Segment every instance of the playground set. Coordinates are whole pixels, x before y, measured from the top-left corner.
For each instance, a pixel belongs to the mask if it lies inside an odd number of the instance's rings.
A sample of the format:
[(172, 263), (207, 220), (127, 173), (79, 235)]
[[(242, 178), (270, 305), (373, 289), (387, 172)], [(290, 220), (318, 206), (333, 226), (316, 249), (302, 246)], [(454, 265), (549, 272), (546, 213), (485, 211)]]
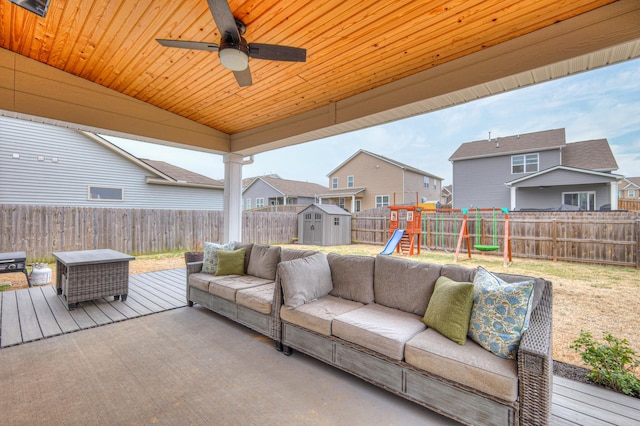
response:
[[(395, 205), (390, 207), (390, 237), (380, 254), (391, 255), (394, 251), (406, 255), (420, 254), (421, 240), (426, 238), (426, 248), (430, 250), (428, 245), (432, 235), (431, 224), (435, 225), (435, 247), (447, 252), (445, 241), (445, 215), (452, 217), (453, 227), (453, 235), (458, 235), (454, 260), (458, 261), (464, 240), (468, 258), (472, 259), (472, 249), (482, 252), (499, 251), (501, 248), (498, 234), (499, 230), (498, 215), (504, 215), (503, 248), (503, 260), (504, 266), (508, 266), (512, 261), (512, 252), (508, 209), (504, 208), (443, 209), (431, 208), (424, 208), (417, 205)], [(485, 221), (482, 212), (491, 212), (491, 224), (490, 241), (485, 241), (489, 236), (484, 235)], [(469, 230), (469, 215), (472, 211), (475, 215), (473, 242)], [(405, 229), (400, 229), (400, 211), (406, 211)], [(457, 228), (458, 221), (457, 214), (463, 214), (459, 234)]]

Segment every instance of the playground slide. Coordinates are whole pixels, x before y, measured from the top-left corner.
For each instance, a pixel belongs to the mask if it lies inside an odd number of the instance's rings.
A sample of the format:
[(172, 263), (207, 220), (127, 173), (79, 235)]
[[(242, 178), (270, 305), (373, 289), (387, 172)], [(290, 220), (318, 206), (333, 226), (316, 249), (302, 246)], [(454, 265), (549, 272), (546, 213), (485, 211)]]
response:
[(391, 255), (394, 251), (402, 238), (404, 234), (405, 230), (401, 229), (396, 229), (386, 244), (384, 248), (379, 254), (386, 255)]

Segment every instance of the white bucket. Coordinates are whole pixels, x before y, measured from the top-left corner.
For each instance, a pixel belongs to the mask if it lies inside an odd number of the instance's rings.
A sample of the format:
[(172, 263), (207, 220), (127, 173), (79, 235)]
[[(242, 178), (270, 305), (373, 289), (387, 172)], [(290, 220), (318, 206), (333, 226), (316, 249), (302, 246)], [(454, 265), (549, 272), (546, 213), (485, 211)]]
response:
[(51, 281), (52, 277), (52, 270), (45, 264), (35, 264), (29, 276), (29, 282), (33, 285), (42, 285), (47, 284)]

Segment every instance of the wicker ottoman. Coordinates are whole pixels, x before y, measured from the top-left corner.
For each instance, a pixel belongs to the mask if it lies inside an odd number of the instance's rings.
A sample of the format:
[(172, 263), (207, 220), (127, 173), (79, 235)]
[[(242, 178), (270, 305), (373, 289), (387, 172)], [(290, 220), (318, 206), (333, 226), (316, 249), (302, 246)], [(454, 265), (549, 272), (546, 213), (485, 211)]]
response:
[(73, 309), (79, 302), (97, 299), (108, 296), (113, 296), (117, 301), (121, 296), (123, 301), (127, 299), (128, 289), (129, 262), (135, 257), (109, 249), (90, 250), (52, 253), (56, 260), (56, 284), (57, 292), (61, 297), (68, 310)]

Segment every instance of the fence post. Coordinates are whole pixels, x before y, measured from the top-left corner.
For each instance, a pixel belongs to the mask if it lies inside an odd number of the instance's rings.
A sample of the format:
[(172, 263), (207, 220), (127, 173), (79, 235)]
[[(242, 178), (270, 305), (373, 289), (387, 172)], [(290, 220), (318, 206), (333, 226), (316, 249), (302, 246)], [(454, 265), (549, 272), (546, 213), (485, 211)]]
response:
[(553, 262), (557, 262), (557, 232), (556, 219), (552, 219), (552, 254)]
[(636, 268), (640, 270), (640, 216), (638, 216), (636, 220), (635, 233), (635, 239), (636, 243), (635, 248), (635, 253), (632, 255), (636, 257), (635, 258)]

